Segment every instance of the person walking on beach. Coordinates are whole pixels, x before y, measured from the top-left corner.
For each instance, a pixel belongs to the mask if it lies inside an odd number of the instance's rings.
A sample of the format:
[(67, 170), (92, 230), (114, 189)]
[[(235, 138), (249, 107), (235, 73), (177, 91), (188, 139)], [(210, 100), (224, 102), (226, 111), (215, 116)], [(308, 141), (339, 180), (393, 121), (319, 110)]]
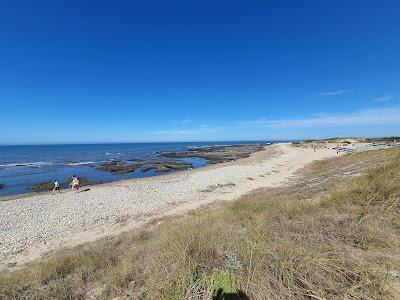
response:
[(79, 183), (79, 179), (75, 176), (77, 175), (73, 175), (72, 178), (70, 185), (71, 185), (72, 190), (77, 191), (75, 192), (79, 192), (79, 188), (78, 187)]
[(60, 192), (60, 189), (59, 184), (57, 180), (55, 180), (54, 183), (53, 193), (54, 195), (56, 191)]

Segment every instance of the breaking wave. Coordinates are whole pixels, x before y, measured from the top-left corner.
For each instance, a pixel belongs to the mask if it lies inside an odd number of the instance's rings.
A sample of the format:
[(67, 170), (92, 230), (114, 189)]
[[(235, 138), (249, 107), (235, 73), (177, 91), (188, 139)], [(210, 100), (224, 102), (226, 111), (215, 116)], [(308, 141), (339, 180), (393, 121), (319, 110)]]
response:
[(44, 162), (27, 162), (25, 163), (14, 163), (4, 164), (0, 164), (0, 167), (4, 168), (15, 167), (37, 167), (37, 168), (46, 166), (51, 165), (54, 163)]

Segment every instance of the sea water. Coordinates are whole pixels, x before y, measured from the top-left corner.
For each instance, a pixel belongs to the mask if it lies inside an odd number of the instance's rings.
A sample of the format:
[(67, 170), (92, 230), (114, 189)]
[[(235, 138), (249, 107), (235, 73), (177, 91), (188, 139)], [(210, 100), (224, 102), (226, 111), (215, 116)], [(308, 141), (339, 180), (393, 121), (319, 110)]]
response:
[[(31, 192), (31, 187), (37, 183), (53, 181), (65, 182), (73, 175), (83, 178), (87, 178), (99, 183), (131, 178), (139, 178), (160, 175), (153, 170), (143, 173), (139, 168), (129, 174), (115, 175), (109, 172), (98, 171), (96, 168), (102, 163), (117, 160), (129, 162), (136, 159), (150, 161), (159, 160), (161, 152), (175, 152), (188, 151), (189, 149), (211, 147), (219, 145), (233, 145), (262, 143), (258, 141), (252, 142), (211, 142), (173, 143), (137, 143), (115, 144), (36, 145), (0, 146), (0, 184), (4, 184), (4, 188), (0, 189), (0, 196), (12, 195)], [(199, 158), (186, 158), (181, 160), (191, 162), (194, 169), (209, 164), (207, 160)]]

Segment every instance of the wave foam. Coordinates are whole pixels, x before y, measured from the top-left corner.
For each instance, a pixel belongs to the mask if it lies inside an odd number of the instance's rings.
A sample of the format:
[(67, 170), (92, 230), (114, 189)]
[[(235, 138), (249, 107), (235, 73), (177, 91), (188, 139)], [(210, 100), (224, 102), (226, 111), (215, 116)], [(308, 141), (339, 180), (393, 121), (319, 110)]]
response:
[(87, 162), (78, 162), (68, 163), (65, 165), (70, 166), (74, 166), (85, 165), (94, 164), (97, 162), (89, 161)]
[(51, 165), (54, 163), (44, 162), (27, 162), (25, 163), (16, 163), (4, 164), (0, 164), (0, 167), (35, 167), (41, 167)]

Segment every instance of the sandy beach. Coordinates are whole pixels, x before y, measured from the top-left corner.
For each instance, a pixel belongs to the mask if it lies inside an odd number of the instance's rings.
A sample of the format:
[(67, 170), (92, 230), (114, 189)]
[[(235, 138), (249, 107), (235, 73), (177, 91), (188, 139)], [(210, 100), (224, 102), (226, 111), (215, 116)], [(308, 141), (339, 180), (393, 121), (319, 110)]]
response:
[(63, 247), (73, 246), (115, 234), (143, 224), (156, 217), (178, 214), (211, 202), (233, 200), (257, 188), (280, 186), (295, 178), (295, 172), (313, 161), (338, 155), (334, 149), (319, 149), (315, 152), (310, 148), (293, 147), (287, 144), (277, 144), (256, 153), (250, 157), (227, 163), (212, 165), (199, 169), (154, 177), (119, 181), (93, 186), (78, 193), (67, 191), (54, 195), (50, 193), (16, 197), (7, 201), (0, 201), (0, 267), (4, 268), (23, 264)]

